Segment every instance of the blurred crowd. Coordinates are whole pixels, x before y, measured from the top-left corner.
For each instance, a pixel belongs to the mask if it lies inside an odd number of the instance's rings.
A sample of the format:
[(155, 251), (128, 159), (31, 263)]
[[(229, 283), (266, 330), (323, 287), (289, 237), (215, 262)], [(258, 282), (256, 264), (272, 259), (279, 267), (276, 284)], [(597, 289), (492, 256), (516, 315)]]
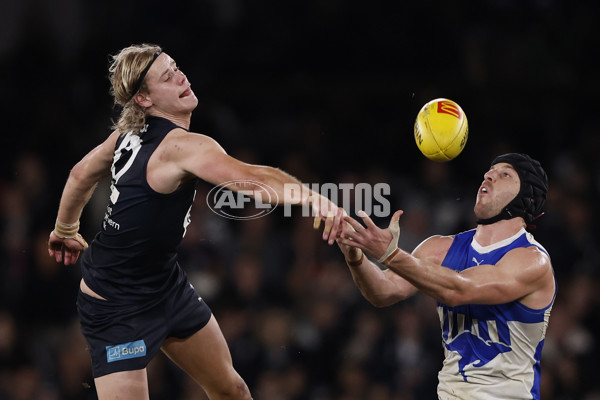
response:
[[(0, 96), (0, 105), (6, 113), (0, 181), (0, 400), (83, 400), (96, 398), (86, 343), (80, 333), (75, 304), (80, 276), (79, 266), (62, 267), (47, 256), (46, 242), (53, 226), (61, 190), (71, 165), (108, 135), (112, 111), (106, 78), (107, 55), (134, 42), (154, 42), (165, 46), (189, 78), (200, 101), (191, 129), (214, 137), (230, 153), (244, 161), (280, 167), (308, 183), (389, 183), (391, 210), (402, 209), (400, 246), (410, 251), (430, 234), (450, 234), (475, 227), (472, 211), (476, 191), (493, 157), (504, 152), (525, 152), (540, 160), (551, 178), (546, 213), (532, 232), (551, 255), (559, 287), (544, 348), (542, 366), (542, 399), (547, 400), (600, 400), (600, 387), (594, 362), (600, 355), (600, 263), (599, 236), (600, 164), (596, 161), (600, 138), (596, 117), (598, 80), (589, 50), (600, 36), (586, 2), (566, 5), (558, 1), (485, 1), (465, 12), (441, 1), (435, 14), (427, 6), (354, 1), (252, 2), (242, 0), (184, 1), (178, 9), (158, 2), (94, 2), (28, 0), (1, 4), (0, 77), (5, 96)], [(374, 308), (361, 297), (336, 246), (329, 247), (312, 228), (312, 220), (296, 210), (287, 218), (280, 207), (266, 217), (244, 221), (229, 220), (212, 213), (205, 202), (210, 186), (200, 182), (191, 222), (181, 248), (181, 265), (216, 316), (231, 349), (234, 364), (259, 400), (433, 400), (443, 352), (434, 300), (423, 295), (387, 308)], [(435, 164), (419, 154), (412, 136), (412, 124), (420, 106), (434, 97), (448, 97), (459, 102), (469, 118), (471, 134), (464, 152), (451, 163)], [(205, 399), (200, 389), (160, 354), (148, 367), (151, 399), (179, 400)], [(98, 229), (106, 206), (107, 182), (101, 183), (82, 217), (82, 232), (89, 241)], [(134, 20), (151, 27), (143, 35)], [(385, 227), (386, 217), (375, 221)]]
[[(423, 295), (387, 308), (374, 308), (361, 297), (336, 246), (329, 247), (313, 229), (311, 217), (303, 217), (300, 209), (292, 211), (292, 217), (285, 217), (280, 207), (268, 216), (246, 221), (229, 220), (212, 212), (205, 204), (210, 185), (200, 183), (190, 225), (181, 248), (181, 263), (197, 290), (214, 311), (230, 347), (235, 365), (259, 400), (406, 400), (435, 398), (436, 379), (443, 353), (434, 301)], [(46, 166), (33, 154), (24, 154), (14, 167), (15, 179), (2, 182), (2, 222), (0, 324), (0, 399), (15, 400), (95, 399), (86, 343), (80, 333), (74, 302), (80, 276), (78, 266), (60, 266), (47, 256), (46, 243), (57, 201), (45, 198)], [(593, 362), (600, 355), (597, 336), (599, 290), (597, 235), (594, 224), (593, 203), (583, 196), (569, 196), (571, 184), (591, 185), (582, 171), (574, 171), (567, 181), (552, 179), (547, 211), (534, 233), (552, 256), (559, 287), (543, 354), (542, 394), (545, 400), (578, 399), (600, 399), (600, 392)], [(456, 187), (450, 164), (439, 164), (423, 160), (415, 174), (374, 171), (362, 174), (339, 176), (337, 182), (390, 182), (393, 192), (389, 197), (393, 207), (404, 208), (400, 246), (409, 250), (433, 232), (447, 234), (474, 227), (471, 209), (478, 181), (469, 190)], [(149, 365), (151, 399), (204, 399), (202, 391), (161, 354)], [(102, 220), (96, 214), (105, 212), (106, 182), (99, 187), (84, 216), (84, 235), (90, 240)], [(287, 158), (285, 164), (299, 173), (310, 163), (295, 156)], [(251, 150), (243, 150), (239, 157), (251, 162), (256, 157)]]

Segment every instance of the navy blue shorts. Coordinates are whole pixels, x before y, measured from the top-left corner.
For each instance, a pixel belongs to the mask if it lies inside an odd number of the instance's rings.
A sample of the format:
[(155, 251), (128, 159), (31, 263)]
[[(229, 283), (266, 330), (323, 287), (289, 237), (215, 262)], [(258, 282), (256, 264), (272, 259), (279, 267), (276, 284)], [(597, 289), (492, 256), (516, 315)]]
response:
[(186, 338), (197, 332), (207, 324), (212, 314), (210, 308), (198, 295), (195, 290), (189, 283), (185, 282), (174, 288), (161, 300), (146, 304), (127, 305), (117, 304), (90, 296), (79, 291), (77, 305), (82, 332), (87, 341), (92, 361), (92, 369), (94, 378), (115, 372), (144, 369), (160, 349), (165, 339), (171, 337)]

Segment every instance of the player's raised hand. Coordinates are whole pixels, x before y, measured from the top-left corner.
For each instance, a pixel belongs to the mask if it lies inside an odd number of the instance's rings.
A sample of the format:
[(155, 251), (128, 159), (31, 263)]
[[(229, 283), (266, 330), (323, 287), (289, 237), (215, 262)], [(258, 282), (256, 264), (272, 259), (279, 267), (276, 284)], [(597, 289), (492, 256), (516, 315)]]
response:
[(391, 218), (388, 228), (384, 229), (377, 227), (371, 219), (362, 209), (358, 214), (364, 222), (364, 226), (358, 221), (349, 216), (345, 216), (344, 219), (353, 229), (344, 229), (340, 239), (340, 244), (358, 248), (362, 250), (370, 256), (375, 258), (384, 263), (389, 256), (396, 250), (400, 231), (399, 224), (399, 219), (403, 212), (402, 210), (396, 211)]

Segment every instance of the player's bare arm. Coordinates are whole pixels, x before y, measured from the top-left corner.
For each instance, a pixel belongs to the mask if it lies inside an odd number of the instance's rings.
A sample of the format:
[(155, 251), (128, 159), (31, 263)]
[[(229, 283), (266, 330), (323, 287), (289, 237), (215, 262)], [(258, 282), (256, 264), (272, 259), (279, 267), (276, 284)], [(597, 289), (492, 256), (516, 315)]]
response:
[(61, 222), (70, 223), (77, 221), (80, 217), (85, 204), (89, 201), (94, 189), (99, 181), (110, 174), (110, 169), (113, 158), (113, 154), (116, 142), (119, 136), (119, 132), (115, 131), (110, 135), (108, 139), (92, 150), (77, 163), (71, 170), (65, 187), (62, 195), (57, 217)]
[[(517, 300), (532, 308), (542, 308), (550, 304), (554, 295), (554, 281), (552, 269), (548, 256), (535, 247), (521, 248), (515, 249), (506, 254), (495, 266), (485, 265), (469, 268), (461, 272), (457, 272), (442, 266), (441, 263), (451, 243), (451, 239), (446, 237), (434, 237), (417, 247), (412, 255), (401, 249), (386, 266), (407, 280), (420, 290), (447, 305), (452, 306), (464, 304), (499, 304)], [(385, 238), (392, 238), (390, 231), (377, 228), (368, 217), (363, 216), (367, 229), (363, 228), (356, 220), (346, 217), (355, 229), (344, 234), (346, 239), (341, 239), (344, 244), (354, 243), (354, 245), (374, 257), (380, 257), (384, 252)], [(374, 237), (382, 240), (373, 240)]]
[[(340, 238), (337, 242), (347, 262), (355, 283), (365, 298), (377, 307), (384, 307), (406, 299), (415, 294), (419, 290), (414, 285), (390, 268), (382, 269), (363, 255), (363, 251)], [(452, 242), (452, 236), (433, 236), (420, 244), (413, 252), (414, 256), (441, 264)], [(391, 233), (377, 227), (370, 223), (369, 231), (363, 230), (364, 234), (372, 235), (377, 240), (370, 240), (366, 243), (375, 243), (381, 252), (388, 247), (389, 241), (394, 240)], [(351, 224), (346, 224), (342, 232), (342, 238), (347, 230), (355, 231)], [(391, 224), (397, 223), (402, 211), (393, 215)], [(359, 231), (363, 228), (354, 223)], [(378, 250), (369, 250), (373, 252)]]
[(405, 279), (390, 269), (382, 269), (365, 256), (361, 249), (341, 244), (340, 239), (336, 240), (345, 258), (354, 281), (364, 297), (373, 305), (377, 307), (385, 307), (406, 299), (417, 293), (417, 288)]
[[(96, 147), (80, 160), (73, 168), (70, 173), (62, 194), (57, 217), (57, 227), (73, 227), (76, 234), (79, 223), (79, 219), (83, 209), (91, 197), (100, 179), (110, 174), (110, 167), (112, 162), (115, 145), (120, 133), (115, 130), (106, 141)], [(48, 244), (49, 255), (67, 266), (76, 262), (80, 253), (87, 245), (81, 237), (73, 238), (65, 238), (56, 230), (51, 232)]]
[[(304, 188), (300, 181), (283, 171), (274, 167), (248, 164), (229, 156), (221, 146), (213, 139), (205, 135), (188, 132), (182, 129), (177, 129), (169, 133), (150, 160), (148, 166), (148, 182), (157, 191), (167, 193), (173, 191), (182, 183), (194, 176), (216, 185), (220, 185), (232, 181), (259, 182), (269, 186), (277, 193), (279, 199), (289, 204), (306, 204), (311, 201), (313, 209), (326, 221), (323, 233), (323, 238), (328, 240), (329, 244), (333, 244), (340, 228), (343, 216), (343, 209), (339, 208), (329, 200), (309, 190), (286, 191), (285, 184), (295, 184), (299, 188)], [(171, 182), (171, 186), (166, 187), (164, 182)], [(247, 185), (236, 189), (249, 189)]]
[(457, 272), (427, 260), (418, 258), (401, 250), (395, 258), (389, 263), (388, 267), (404, 277), (424, 292), (444, 304), (451, 306), (466, 304), (500, 304), (512, 301), (519, 300), (531, 308), (541, 308), (546, 306), (551, 302), (553, 294), (553, 281), (550, 266), (546, 255), (535, 248), (531, 247), (512, 250), (494, 266), (490, 265), (481, 265)]

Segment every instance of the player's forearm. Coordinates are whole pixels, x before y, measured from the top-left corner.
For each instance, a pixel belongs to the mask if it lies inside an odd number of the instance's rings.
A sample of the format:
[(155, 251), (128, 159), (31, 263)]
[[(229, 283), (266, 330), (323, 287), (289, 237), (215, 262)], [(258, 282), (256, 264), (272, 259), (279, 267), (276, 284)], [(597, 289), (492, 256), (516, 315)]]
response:
[(450, 269), (416, 257), (408, 253), (401, 250), (399, 254), (388, 264), (388, 268), (395, 272), (404, 278), (418, 289), (444, 304), (452, 306), (459, 303), (459, 296), (464, 290), (464, 288), (467, 283), (457, 272)]
[(383, 307), (388, 306), (405, 299), (409, 297), (415, 292), (408, 291), (408, 281), (405, 288), (400, 287), (395, 283), (390, 281), (384, 270), (382, 270), (375, 264), (365, 257), (360, 265), (348, 265), (350, 271), (354, 282), (365, 298), (372, 304), (377, 307)]
[[(266, 166), (256, 166), (253, 172), (255, 180), (266, 185), (276, 193), (278, 204), (299, 205), (303, 205), (308, 204), (309, 200), (314, 202), (318, 199), (328, 204), (329, 200), (312, 191), (306, 186), (302, 185), (301, 181), (289, 174), (277, 168)], [(258, 187), (255, 189), (264, 189)]]
[(70, 174), (62, 194), (58, 213), (57, 220), (64, 223), (73, 223), (79, 220), (83, 209), (91, 197), (98, 182), (86, 177), (78, 175), (74, 169)]
[(63, 223), (73, 223), (79, 220), (83, 209), (91, 197), (100, 179), (108, 173), (106, 162), (100, 162), (94, 150), (74, 166), (64, 187), (58, 211), (57, 220)]

